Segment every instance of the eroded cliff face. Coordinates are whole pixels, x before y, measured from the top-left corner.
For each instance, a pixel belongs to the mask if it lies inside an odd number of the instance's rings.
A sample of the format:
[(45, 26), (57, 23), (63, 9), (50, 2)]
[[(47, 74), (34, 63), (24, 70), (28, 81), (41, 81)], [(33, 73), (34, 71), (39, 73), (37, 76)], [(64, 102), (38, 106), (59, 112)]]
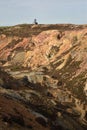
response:
[[(0, 59), (1, 65), (5, 71), (7, 71), (13, 78), (11, 83), (8, 77), (8, 81), (2, 78), (3, 76), (2, 74), (0, 78), (1, 95), (9, 95), (12, 101), (16, 99), (16, 103), (26, 103), (29, 110), (33, 108), (33, 111), (38, 113), (44, 116), (44, 118), (40, 117), (42, 120), (40, 123), (40, 118), (38, 122), (44, 127), (41, 129), (53, 129), (51, 130), (62, 129), (74, 130), (81, 129), (87, 129), (87, 26), (85, 25), (27, 25), (20, 25), (12, 27), (5, 28), (0, 30)], [(21, 115), (26, 125), (26, 115)], [(7, 88), (5, 83), (10, 84), (16, 84), (14, 85), (7, 85)], [(36, 123), (37, 128), (41, 127)], [(25, 125), (27, 130), (29, 128)], [(16, 125), (21, 125), (20, 123)], [(6, 123), (9, 124), (9, 121)], [(15, 118), (12, 122), (14, 122)], [(19, 111), (21, 110), (16, 110)]]
[[(5, 66), (12, 66), (16, 64), (17, 66), (20, 65), (24, 67), (30, 68), (33, 69), (37, 68), (43, 65), (44, 67), (45, 65), (52, 66), (49, 64), (53, 63), (55, 66), (55, 69), (62, 69), (65, 65), (66, 64), (68, 59), (71, 57), (72, 63), (73, 61), (77, 62), (81, 62), (80, 67), (84, 65), (83, 70), (82, 69), (79, 71), (84, 71), (85, 70), (87, 65), (86, 62), (87, 58), (86, 54), (87, 50), (86, 45), (87, 47), (86, 39), (87, 41), (87, 30), (85, 26), (85, 29), (73, 30), (62, 31), (57, 29), (53, 30), (49, 30), (43, 31), (40, 33), (36, 35), (32, 35), (28, 37), (24, 37), (20, 36), (20, 37), (13, 35), (14, 36), (2, 34), (0, 36), (0, 60), (3, 64)], [(63, 62), (59, 65), (57, 66), (56, 64), (59, 62)], [(77, 73), (79, 74), (80, 72), (78, 71)]]

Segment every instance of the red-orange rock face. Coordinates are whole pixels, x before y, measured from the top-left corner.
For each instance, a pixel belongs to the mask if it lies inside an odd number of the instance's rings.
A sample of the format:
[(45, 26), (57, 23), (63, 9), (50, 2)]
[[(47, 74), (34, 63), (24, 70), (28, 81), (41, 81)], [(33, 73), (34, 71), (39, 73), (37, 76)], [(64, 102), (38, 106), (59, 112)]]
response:
[[(85, 29), (62, 31), (56, 29), (54, 30), (49, 30), (43, 31), (40, 33), (36, 35), (33, 35), (29, 37), (8, 36), (7, 36), (4, 34), (3, 33), (0, 37), (0, 59), (3, 63), (4, 62), (6, 63), (2, 65), (6, 66), (16, 64), (20, 64), (25, 67), (28, 67), (33, 69), (43, 65), (48, 65), (56, 60), (58, 61), (61, 57), (61, 60), (63, 60), (63, 63), (59, 66), (55, 66), (60, 69), (66, 64), (66, 63), (69, 57), (71, 56), (71, 58), (75, 61), (81, 62), (80, 68), (81, 68), (77, 73), (80, 71), (84, 71), (85, 71), (87, 64), (87, 47), (86, 49), (87, 43), (87, 36), (86, 34), (87, 30), (85, 27)], [(82, 70), (82, 66), (83, 68), (83, 70)]]

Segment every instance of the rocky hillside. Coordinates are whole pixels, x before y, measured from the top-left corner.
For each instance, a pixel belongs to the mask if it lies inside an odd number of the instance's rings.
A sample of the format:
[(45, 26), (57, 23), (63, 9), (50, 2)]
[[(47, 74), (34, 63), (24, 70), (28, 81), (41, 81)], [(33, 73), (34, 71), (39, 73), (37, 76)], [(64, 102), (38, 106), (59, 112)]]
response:
[[(87, 129), (87, 25), (81, 25), (63, 24), (55, 25), (19, 25), (11, 27), (0, 27), (0, 65), (3, 69), (1, 69), (0, 76), (0, 108), (2, 108), (0, 114), (0, 118), (2, 126), (2, 130), (6, 127), (2, 124), (5, 123), (9, 130), (13, 128), (20, 129), (24, 128), (37, 130), (38, 129), (54, 130), (58, 129), (65, 130), (78, 130), (76, 129), (82, 130)], [(11, 103), (11, 108), (10, 106), (8, 113), (6, 110), (7, 106), (5, 105), (8, 104)]]

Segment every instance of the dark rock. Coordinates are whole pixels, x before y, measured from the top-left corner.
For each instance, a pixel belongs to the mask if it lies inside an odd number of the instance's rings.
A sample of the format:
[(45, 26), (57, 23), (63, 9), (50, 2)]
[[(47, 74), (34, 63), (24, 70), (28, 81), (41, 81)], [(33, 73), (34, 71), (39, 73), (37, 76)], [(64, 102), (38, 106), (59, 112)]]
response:
[(62, 81), (58, 81), (57, 85), (60, 86), (62, 86), (63, 85)]
[(47, 126), (47, 122), (45, 121), (46, 120), (41, 117), (37, 117), (35, 120), (40, 124), (45, 127)]
[(53, 95), (49, 92), (47, 92), (47, 96), (49, 97), (53, 97)]

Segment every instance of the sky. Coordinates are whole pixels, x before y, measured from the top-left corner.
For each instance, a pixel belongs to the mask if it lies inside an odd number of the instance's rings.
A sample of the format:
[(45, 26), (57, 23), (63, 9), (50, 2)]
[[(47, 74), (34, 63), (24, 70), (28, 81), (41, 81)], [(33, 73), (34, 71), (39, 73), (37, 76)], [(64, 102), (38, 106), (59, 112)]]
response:
[(87, 0), (0, 0), (0, 26), (7, 26), (26, 23), (31, 25), (36, 17), (38, 23), (41, 24), (61, 24), (65, 23), (78, 24), (87, 24)]

